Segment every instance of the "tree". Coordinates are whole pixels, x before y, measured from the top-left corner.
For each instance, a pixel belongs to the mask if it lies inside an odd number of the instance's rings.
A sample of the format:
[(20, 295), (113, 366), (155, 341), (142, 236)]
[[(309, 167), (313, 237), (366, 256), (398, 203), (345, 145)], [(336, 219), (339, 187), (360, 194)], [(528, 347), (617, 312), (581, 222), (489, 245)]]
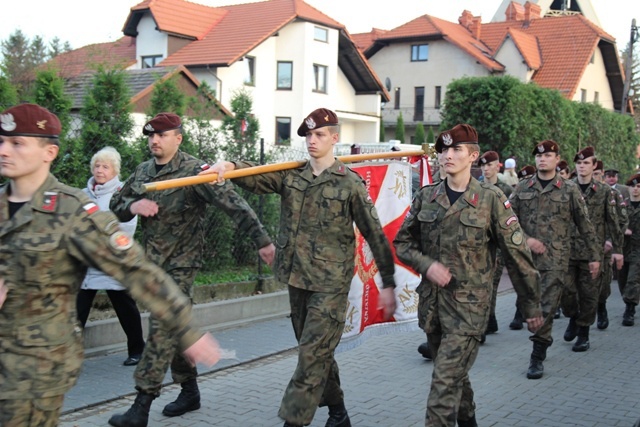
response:
[(194, 151), (193, 155), (212, 164), (219, 159), (220, 148), (222, 137), (222, 131), (213, 125), (211, 118), (218, 109), (213, 91), (206, 82), (202, 82), (198, 88), (196, 96), (191, 97), (187, 101), (188, 108), (191, 112), (190, 116), (182, 118), (185, 123), (184, 129), (187, 129)]
[(58, 116), (61, 122), (62, 128), (62, 135), (65, 136), (69, 129), (71, 118), (70, 112), (72, 105), (72, 100), (64, 91), (64, 79), (58, 75), (56, 71), (52, 69), (44, 69), (36, 73), (33, 91), (33, 102), (46, 108)]
[(405, 139), (405, 134), (404, 123), (403, 118), (401, 110), (398, 115), (397, 120), (395, 132), (395, 139), (400, 141), (400, 143), (404, 143)]
[(232, 159), (241, 159), (253, 161), (259, 161), (259, 154), (257, 148), (257, 137), (259, 130), (259, 122), (252, 112), (252, 99), (251, 95), (244, 87), (233, 92), (230, 104), (233, 116), (228, 116), (224, 118), (222, 128), (225, 133), (226, 145), (226, 154)]
[(17, 102), (18, 97), (17, 94), (17, 90), (5, 76), (0, 76), (0, 111), (3, 111), (9, 107), (15, 105)]
[(416, 129), (413, 143), (417, 145), (422, 145), (425, 141), (425, 131), (424, 126), (422, 122), (420, 122), (416, 125)]
[(427, 133), (426, 142), (430, 145), (434, 145), (435, 143), (435, 137), (433, 129), (430, 125)]

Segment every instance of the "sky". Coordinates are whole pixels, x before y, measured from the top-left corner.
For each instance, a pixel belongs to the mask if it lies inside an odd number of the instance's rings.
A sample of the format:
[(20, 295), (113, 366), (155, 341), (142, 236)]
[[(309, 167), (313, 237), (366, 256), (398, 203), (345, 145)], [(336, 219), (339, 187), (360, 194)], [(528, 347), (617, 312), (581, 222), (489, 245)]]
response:
[[(38, 35), (48, 41), (57, 36), (62, 42), (69, 41), (74, 49), (88, 44), (114, 41), (123, 36), (122, 28), (129, 14), (129, 9), (142, 0), (19, 0), (2, 2), (3, 23), (0, 27), (0, 40), (5, 40), (18, 28), (30, 39)], [(306, 0), (306, 2), (346, 26), (350, 33), (368, 32), (371, 28), (392, 29), (419, 16), (427, 14), (455, 22), (465, 8), (477, 16), (481, 16), (483, 22), (490, 22), (502, 0)], [(629, 42), (632, 17), (640, 24), (640, 0), (590, 0), (604, 30), (616, 38), (620, 50)], [(243, 0), (191, 0), (196, 3), (216, 6), (239, 2)]]

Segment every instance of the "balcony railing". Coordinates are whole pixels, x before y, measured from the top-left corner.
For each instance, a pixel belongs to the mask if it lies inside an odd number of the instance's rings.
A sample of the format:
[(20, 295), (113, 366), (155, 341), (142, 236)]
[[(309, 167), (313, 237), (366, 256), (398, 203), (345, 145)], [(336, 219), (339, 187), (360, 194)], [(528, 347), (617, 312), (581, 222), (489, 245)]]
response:
[(440, 113), (442, 109), (436, 108), (425, 108), (421, 110), (416, 110), (412, 108), (395, 109), (386, 107), (382, 111), (382, 119), (385, 126), (392, 126), (396, 124), (400, 111), (402, 113), (404, 124), (409, 126), (413, 126), (420, 122), (429, 125), (438, 125), (441, 121)]

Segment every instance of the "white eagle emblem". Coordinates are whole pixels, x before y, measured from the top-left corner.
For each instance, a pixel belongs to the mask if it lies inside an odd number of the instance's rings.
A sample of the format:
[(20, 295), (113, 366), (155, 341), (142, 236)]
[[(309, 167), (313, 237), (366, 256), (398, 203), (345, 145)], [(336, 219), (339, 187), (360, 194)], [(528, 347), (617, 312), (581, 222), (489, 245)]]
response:
[(148, 131), (149, 132), (153, 132), (154, 130), (153, 126), (149, 123), (145, 125), (144, 129)]
[(544, 152), (544, 147), (541, 143), (541, 145), (537, 145), (539, 146), (537, 147), (539, 152), (542, 153)]
[(449, 146), (453, 143), (453, 139), (451, 135), (447, 133), (443, 135), (442, 139), (445, 146)]
[(0, 126), (4, 131), (11, 132), (15, 130), (17, 126), (14, 119), (13, 114), (9, 113), (7, 114), (0, 115)]
[(314, 129), (316, 126), (316, 124), (313, 118), (311, 117), (307, 117), (309, 118), (305, 119), (305, 123), (308, 129)]
[(584, 154), (582, 153), (581, 152), (578, 156), (578, 157), (580, 160), (584, 160)]

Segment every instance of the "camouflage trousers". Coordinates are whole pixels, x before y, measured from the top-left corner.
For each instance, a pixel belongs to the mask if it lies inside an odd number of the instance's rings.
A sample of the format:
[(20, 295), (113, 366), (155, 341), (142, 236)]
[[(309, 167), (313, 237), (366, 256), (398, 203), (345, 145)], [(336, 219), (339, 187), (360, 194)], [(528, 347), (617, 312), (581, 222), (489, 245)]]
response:
[(552, 332), (552, 328), (554, 319), (554, 315), (560, 303), (563, 292), (566, 274), (564, 271), (554, 270), (544, 270), (540, 272), (540, 299), (542, 314), (544, 320), (543, 325), (537, 330), (535, 334), (530, 337), (530, 340), (542, 343), (549, 346), (553, 343)]
[[(136, 367), (134, 374), (134, 378), (137, 390), (150, 394), (159, 394), (167, 370), (171, 367), (171, 374), (174, 382), (181, 383), (188, 381), (197, 377), (197, 370), (183, 355), (178, 346), (178, 340), (153, 316), (149, 316), (149, 331), (146, 344), (140, 361)], [(181, 268), (167, 272), (187, 296), (191, 297), (191, 288), (196, 276), (198, 269), (192, 268)]]
[(476, 359), (479, 349), (479, 336), (468, 336), (452, 334), (427, 333), (427, 337), (433, 358), (433, 370), (430, 391), (428, 396), (425, 427), (440, 426), (446, 426), (455, 427), (458, 419), (467, 420), (474, 416), (475, 412), (474, 394), (471, 385), (468, 374)]
[(495, 270), (493, 276), (493, 281), (492, 285), (491, 304), (490, 315), (495, 316), (498, 289), (499, 285), (505, 265), (504, 257), (502, 255), (500, 250), (498, 250), (496, 255)]
[(348, 298), (348, 294), (339, 294), (315, 292), (288, 286), (291, 311), (291, 319), (298, 346), (298, 362), (294, 373), (285, 391), (279, 411), (278, 416), (291, 424), (300, 425), (308, 425), (312, 421), (318, 406), (338, 405), (345, 399), (340, 384), (338, 365), (334, 358), (334, 352), (339, 342), (344, 329)]
[(0, 400), (0, 426), (5, 427), (57, 427), (62, 406), (63, 406), (64, 395), (59, 395), (45, 398), (30, 399)]
[(610, 261), (610, 256), (605, 256), (605, 262), (601, 265), (602, 273), (600, 276), (601, 281), (600, 286), (600, 291), (598, 301), (599, 304), (604, 304), (608, 298), (611, 294), (611, 283), (613, 275), (613, 267)]
[(638, 305), (640, 301), (640, 257), (630, 257), (626, 258), (623, 267), (619, 272), (618, 277), (618, 283), (623, 302)]
[(590, 326), (595, 322), (600, 290), (601, 279), (600, 275), (593, 280), (589, 271), (589, 261), (570, 260), (565, 287), (561, 301), (562, 310), (565, 316), (575, 318), (577, 327), (585, 327)]

